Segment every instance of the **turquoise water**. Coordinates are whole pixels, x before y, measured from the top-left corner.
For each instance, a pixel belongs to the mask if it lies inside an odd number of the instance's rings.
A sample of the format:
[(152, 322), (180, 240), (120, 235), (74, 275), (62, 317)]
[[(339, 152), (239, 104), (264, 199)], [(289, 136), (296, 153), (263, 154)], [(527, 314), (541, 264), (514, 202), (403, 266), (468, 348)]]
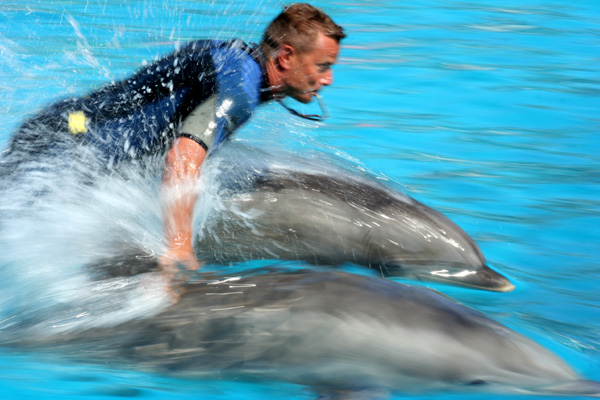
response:
[[(266, 148), (279, 147), (302, 153), (316, 150), (397, 182), (412, 196), (449, 216), (476, 240), (491, 265), (512, 279), (517, 288), (513, 293), (501, 294), (438, 286), (439, 290), (537, 340), (566, 359), (582, 375), (600, 381), (600, 229), (600, 136), (600, 6), (597, 1), (397, 1), (317, 2), (346, 28), (349, 37), (344, 41), (333, 85), (323, 93), (332, 117), (323, 125), (293, 119), (275, 105), (265, 106), (235, 138)], [(125, 76), (143, 62), (171, 51), (178, 43), (202, 37), (240, 37), (248, 41), (259, 41), (261, 30), (282, 7), (281, 1), (51, 1), (0, 1), (0, 143), (4, 144), (19, 122), (55, 98), (84, 93), (104, 83)], [(277, 382), (196, 382), (108, 367), (54, 363), (50, 356), (23, 355), (0, 357), (0, 397), (4, 399), (95, 399), (121, 397), (189, 399), (313, 398), (303, 387)], [(460, 395), (436, 394), (417, 398), (464, 398)]]

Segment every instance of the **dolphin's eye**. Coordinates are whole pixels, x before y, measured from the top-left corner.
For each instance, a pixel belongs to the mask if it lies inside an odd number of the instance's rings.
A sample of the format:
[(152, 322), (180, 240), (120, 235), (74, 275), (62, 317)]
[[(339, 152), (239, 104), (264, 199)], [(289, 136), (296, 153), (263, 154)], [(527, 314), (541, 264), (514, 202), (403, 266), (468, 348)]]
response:
[(482, 385), (487, 384), (487, 382), (481, 379), (476, 379), (472, 381), (467, 384), (473, 386), (478, 385)]

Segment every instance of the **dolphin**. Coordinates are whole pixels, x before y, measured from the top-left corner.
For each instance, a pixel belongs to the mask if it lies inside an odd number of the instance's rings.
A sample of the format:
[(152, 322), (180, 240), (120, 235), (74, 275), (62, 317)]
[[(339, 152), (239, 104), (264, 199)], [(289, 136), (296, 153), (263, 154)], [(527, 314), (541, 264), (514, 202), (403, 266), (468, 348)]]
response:
[[(308, 269), (267, 268), (226, 275), (202, 274), (193, 281), (189, 280), (180, 287), (181, 296), (177, 302), (152, 315), (135, 318), (109, 326), (33, 335), (16, 335), (14, 343), (1, 345), (39, 352), (44, 349), (72, 360), (106, 364), (197, 379), (217, 376), (232, 380), (247, 377), (291, 382), (314, 388), (323, 396), (365, 390), (380, 392), (466, 391), (600, 396), (600, 383), (583, 380), (561, 359), (532, 340), (437, 292), (426, 288), (409, 286), (372, 276), (362, 276), (331, 269), (313, 267)], [(82, 313), (81, 308), (75, 308), (73, 315)], [(54, 317), (56, 325), (62, 321)]]
[(445, 216), (397, 190), (376, 181), (374, 177), (367, 174), (361, 175), (332, 166), (327, 167), (322, 160), (316, 163), (307, 160), (299, 167), (266, 162), (261, 165), (242, 160), (265, 159), (256, 155), (258, 151), (237, 147), (221, 156), (229, 162), (221, 163), (218, 178), (221, 182), (219, 195), (221, 207), (197, 225), (196, 256), (205, 262), (222, 264), (259, 259), (297, 260), (318, 265), (337, 265), (349, 262), (376, 269), (383, 275), (446, 283), (493, 291), (506, 292), (515, 289), (508, 279), (488, 267), (480, 249), (467, 233)]
[[(212, 264), (229, 264), (261, 259), (294, 260), (320, 265), (336, 265), (351, 263), (371, 268), (383, 275), (458, 285), (494, 291), (505, 292), (515, 289), (508, 279), (488, 267), (479, 247), (462, 229), (445, 216), (388, 185), (379, 182), (372, 174), (361, 173), (347, 164), (330, 162), (322, 155), (311, 158), (280, 152), (269, 155), (253, 147), (237, 143), (229, 143), (210, 156), (201, 176), (208, 191), (202, 191), (197, 209), (203, 217), (196, 219), (196, 254), (199, 259)], [(0, 206), (0, 215), (6, 208), (11, 219), (18, 211), (26, 220), (31, 214), (30, 207), (63, 208), (66, 204), (103, 199), (94, 189), (118, 186), (110, 185), (111, 179), (121, 179), (134, 185), (139, 184), (150, 192), (156, 183), (146, 182), (144, 177), (148, 175), (159, 181), (164, 161), (158, 154), (137, 164), (116, 166), (111, 169), (103, 169), (101, 158), (69, 136), (42, 154), (28, 152), (24, 142), (0, 158), (0, 189), (7, 204)], [(160, 248), (139, 249), (140, 256), (159, 253)], [(149, 209), (158, 202), (156, 192), (148, 193)], [(96, 204), (91, 210), (115, 207), (111, 204)], [(140, 238), (134, 237), (129, 241), (136, 244)]]

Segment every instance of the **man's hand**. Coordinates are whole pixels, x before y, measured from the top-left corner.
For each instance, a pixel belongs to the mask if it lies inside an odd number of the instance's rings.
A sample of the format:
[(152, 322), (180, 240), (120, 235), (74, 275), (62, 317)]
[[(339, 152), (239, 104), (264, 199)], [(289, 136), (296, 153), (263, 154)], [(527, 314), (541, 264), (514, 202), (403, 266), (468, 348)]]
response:
[(177, 273), (182, 267), (188, 270), (193, 271), (199, 269), (202, 265), (195, 257), (192, 246), (169, 248), (159, 260), (159, 266), (164, 270), (170, 272)]
[(164, 215), (164, 223), (165, 237), (167, 249), (159, 261), (159, 266), (168, 271), (176, 273), (180, 265), (192, 270), (196, 270), (201, 266), (194, 254), (192, 237), (193, 233), (192, 222), (194, 207), (197, 198), (196, 185), (200, 172), (202, 163), (206, 155), (206, 150), (200, 145), (191, 139), (183, 137), (177, 139), (168, 151), (165, 161), (165, 167), (163, 176), (162, 199)]

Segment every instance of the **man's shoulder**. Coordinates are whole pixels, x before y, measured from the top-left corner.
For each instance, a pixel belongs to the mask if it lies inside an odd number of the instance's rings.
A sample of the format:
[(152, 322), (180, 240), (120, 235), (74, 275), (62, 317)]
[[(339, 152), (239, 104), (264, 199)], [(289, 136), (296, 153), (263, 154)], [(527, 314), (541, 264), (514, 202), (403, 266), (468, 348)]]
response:
[(196, 40), (185, 43), (184, 45), (175, 50), (172, 54), (179, 56), (188, 54), (201, 53), (209, 51), (214, 47), (213, 40), (204, 39)]
[(216, 67), (234, 64), (239, 64), (252, 63), (255, 61), (253, 54), (255, 46), (248, 44), (240, 39), (225, 40), (205, 39), (189, 42), (174, 52), (171, 57), (187, 59), (197, 59), (209, 55), (215, 62)]
[(241, 39), (219, 40), (221, 39), (200, 39), (188, 42), (175, 51), (175, 53), (201, 52), (208, 50), (216, 51), (220, 50), (227, 51), (231, 51), (235, 52), (238, 51), (250, 53), (254, 47)]
[(217, 48), (222, 48), (250, 52), (251, 46), (241, 39), (233, 38), (235, 39), (223, 40), (212, 40), (213, 45)]
[(240, 39), (225, 40), (220, 41), (216, 40), (212, 41), (212, 50), (213, 58), (220, 58), (226, 63), (242, 63), (254, 61), (253, 53), (255, 47), (246, 43)]

